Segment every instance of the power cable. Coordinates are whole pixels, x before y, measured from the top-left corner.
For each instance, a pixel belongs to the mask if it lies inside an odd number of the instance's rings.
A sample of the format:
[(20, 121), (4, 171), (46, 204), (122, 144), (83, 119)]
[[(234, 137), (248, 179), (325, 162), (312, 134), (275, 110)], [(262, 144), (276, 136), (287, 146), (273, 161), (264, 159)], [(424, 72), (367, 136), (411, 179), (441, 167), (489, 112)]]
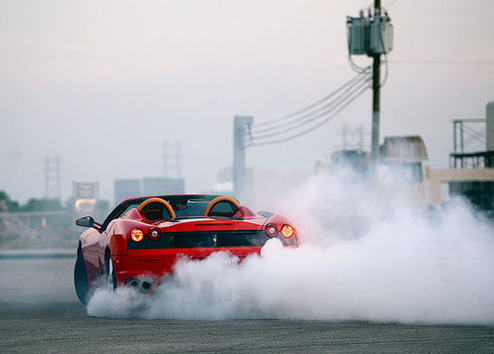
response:
[(314, 126), (296, 134), (283, 138), (264, 142), (256, 143), (255, 142), (246, 144), (247, 147), (252, 147), (268, 145), (276, 144), (286, 142), (297, 138), (307, 134), (317, 129), (331, 120), (356, 99), (364, 93), (369, 88), (368, 86), (362, 88), (357, 94), (347, 100), (343, 106), (342, 106), (336, 111), (325, 119)]
[(290, 132), (304, 126), (321, 118), (323, 118), (332, 111), (336, 109), (343, 102), (357, 92), (362, 88), (368, 86), (368, 82), (372, 79), (368, 76), (365, 80), (348, 88), (334, 99), (328, 104), (324, 106), (324, 110), (321, 110), (313, 113), (298, 121), (293, 122), (288, 125), (281, 125), (271, 130), (267, 133), (261, 134), (252, 134), (250, 137), (251, 141), (264, 140), (271, 137), (276, 136)]
[(364, 72), (360, 73), (332, 92), (328, 95), (317, 101), (304, 108), (291, 113), (282, 117), (270, 120), (260, 123), (256, 123), (252, 132), (253, 133), (261, 131), (261, 129), (255, 129), (255, 127), (261, 127), (290, 119), (308, 111), (322, 104), (337, 94), (342, 90), (353, 83), (361, 79), (362, 76), (368, 75), (371, 66), (366, 67)]
[(391, 64), (418, 64), (420, 65), (425, 64), (430, 65), (428, 64), (435, 65), (494, 65), (494, 61), (458, 61), (438, 60), (392, 60), (388, 62)]
[(327, 113), (329, 108), (337, 104), (337, 102), (349, 92), (350, 92), (360, 85), (365, 84), (370, 80), (370, 75), (365, 75), (367, 76), (363, 76), (351, 86), (347, 87), (346, 89), (341, 92), (334, 98), (323, 106), (316, 110), (317, 111), (310, 112), (296, 118), (296, 120), (292, 119), (285, 123), (278, 124), (277, 126), (266, 128), (254, 130), (250, 131), (250, 136), (255, 138), (259, 137), (268, 136), (282, 132), (286, 130), (292, 130), (299, 126), (303, 125), (315, 119), (323, 114)]
[(356, 93), (354, 95), (347, 98), (338, 109), (317, 124), (301, 132), (291, 135), (287, 137), (273, 140), (269, 140), (261, 143), (249, 142), (246, 143), (246, 147), (252, 147), (269, 145), (281, 143), (289, 141), (307, 134), (317, 129), (331, 120), (347, 107), (349, 105), (359, 97), (366, 91), (371, 87), (367, 85), (363, 87)]
[(383, 9), (389, 7), (397, 2), (399, 0), (393, 0), (387, 3), (382, 6)]

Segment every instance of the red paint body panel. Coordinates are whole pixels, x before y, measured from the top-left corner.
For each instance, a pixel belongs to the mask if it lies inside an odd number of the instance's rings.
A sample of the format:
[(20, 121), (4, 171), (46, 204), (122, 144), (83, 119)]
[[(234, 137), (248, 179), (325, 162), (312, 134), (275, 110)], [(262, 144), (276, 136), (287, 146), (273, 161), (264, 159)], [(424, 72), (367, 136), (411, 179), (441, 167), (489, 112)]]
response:
[(119, 286), (125, 285), (125, 279), (140, 277), (154, 277), (157, 281), (156, 286), (161, 280), (165, 276), (173, 273), (175, 265), (179, 259), (184, 258), (194, 260), (201, 260), (206, 258), (216, 252), (225, 252), (232, 256), (236, 256), (241, 260), (251, 254), (255, 253), (259, 254), (262, 247), (236, 247), (235, 249), (229, 248), (194, 248), (174, 250), (129, 250), (128, 255), (115, 257), (115, 268), (117, 280)]
[[(242, 260), (250, 254), (259, 253), (265, 241), (269, 239), (264, 230), (267, 224), (274, 225), (280, 230), (283, 225), (290, 224), (288, 220), (282, 216), (269, 214), (258, 215), (245, 206), (241, 206), (242, 218), (236, 217), (240, 209), (231, 217), (215, 217), (193, 216), (177, 217), (171, 220), (149, 220), (136, 206), (147, 198), (137, 198), (123, 202), (112, 212), (99, 230), (92, 228), (85, 231), (79, 238), (90, 287), (94, 290), (100, 283), (98, 279), (106, 276), (106, 267), (107, 257), (111, 254), (118, 286), (124, 286), (131, 278), (150, 277), (155, 279), (157, 285), (163, 276), (173, 273), (174, 267), (179, 258), (203, 259), (215, 252), (225, 252)], [(195, 201), (215, 197), (199, 195), (185, 196), (159, 196), (160, 199), (173, 201), (177, 198), (187, 200), (193, 206)], [(141, 229), (145, 234), (143, 242), (135, 242), (129, 237), (132, 229)], [(298, 247), (298, 237), (296, 233), (290, 240), (284, 239), (281, 235), (277, 236), (287, 247)], [(155, 241), (148, 234), (151, 228), (161, 230), (161, 236)], [(192, 247), (179, 246), (189, 239), (197, 244)], [(222, 242), (230, 242), (232, 246), (214, 246)], [(207, 247), (201, 246), (201, 242), (209, 242)], [(177, 214), (182, 210), (177, 208)]]

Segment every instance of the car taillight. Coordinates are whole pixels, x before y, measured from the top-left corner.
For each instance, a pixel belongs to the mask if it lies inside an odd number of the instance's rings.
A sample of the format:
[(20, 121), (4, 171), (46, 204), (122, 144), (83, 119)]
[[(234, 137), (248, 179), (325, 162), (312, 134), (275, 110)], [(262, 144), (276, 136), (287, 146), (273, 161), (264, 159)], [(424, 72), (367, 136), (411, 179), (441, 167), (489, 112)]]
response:
[(278, 234), (278, 229), (276, 225), (274, 224), (268, 224), (265, 229), (266, 234), (270, 237), (274, 237), (275, 236)]
[(293, 236), (295, 232), (292, 226), (286, 224), (282, 226), (281, 233), (285, 238), (289, 238)]
[(138, 229), (133, 229), (130, 234), (132, 240), (136, 242), (139, 242), (143, 240), (144, 236), (144, 234), (142, 230)]
[(161, 235), (161, 230), (159, 228), (155, 227), (151, 227), (148, 231), (148, 236), (153, 240), (158, 240)]

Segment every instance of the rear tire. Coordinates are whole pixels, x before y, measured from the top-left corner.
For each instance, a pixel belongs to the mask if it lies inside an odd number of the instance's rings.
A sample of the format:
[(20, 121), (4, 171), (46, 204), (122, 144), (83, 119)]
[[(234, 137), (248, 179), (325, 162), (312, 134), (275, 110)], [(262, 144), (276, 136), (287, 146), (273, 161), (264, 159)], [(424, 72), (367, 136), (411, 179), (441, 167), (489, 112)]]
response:
[(106, 274), (107, 284), (107, 290), (110, 292), (114, 292), (117, 288), (117, 282), (114, 267), (112, 258), (110, 253), (108, 253), (107, 258), (106, 270), (107, 270)]
[(77, 253), (77, 259), (75, 264), (74, 273), (74, 280), (75, 290), (78, 297), (82, 304), (87, 305), (89, 301), (90, 297), (89, 290), (89, 282), (87, 276), (86, 268), (84, 262), (81, 246), (79, 246)]

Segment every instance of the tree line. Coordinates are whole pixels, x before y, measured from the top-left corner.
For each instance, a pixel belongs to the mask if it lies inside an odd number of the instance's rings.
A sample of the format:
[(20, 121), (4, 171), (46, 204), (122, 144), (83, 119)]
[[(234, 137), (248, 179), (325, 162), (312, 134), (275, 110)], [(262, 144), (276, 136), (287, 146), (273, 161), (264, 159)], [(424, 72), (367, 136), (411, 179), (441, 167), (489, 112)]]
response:
[[(73, 209), (74, 202), (73, 198), (69, 198), (63, 205), (60, 200), (56, 198), (31, 198), (24, 204), (12, 199), (5, 191), (0, 191), (0, 212), (30, 212), (53, 211), (62, 211), (66, 210), (69, 211)], [(99, 200), (98, 203), (99, 210), (108, 210), (109, 206), (109, 202), (105, 200)]]

